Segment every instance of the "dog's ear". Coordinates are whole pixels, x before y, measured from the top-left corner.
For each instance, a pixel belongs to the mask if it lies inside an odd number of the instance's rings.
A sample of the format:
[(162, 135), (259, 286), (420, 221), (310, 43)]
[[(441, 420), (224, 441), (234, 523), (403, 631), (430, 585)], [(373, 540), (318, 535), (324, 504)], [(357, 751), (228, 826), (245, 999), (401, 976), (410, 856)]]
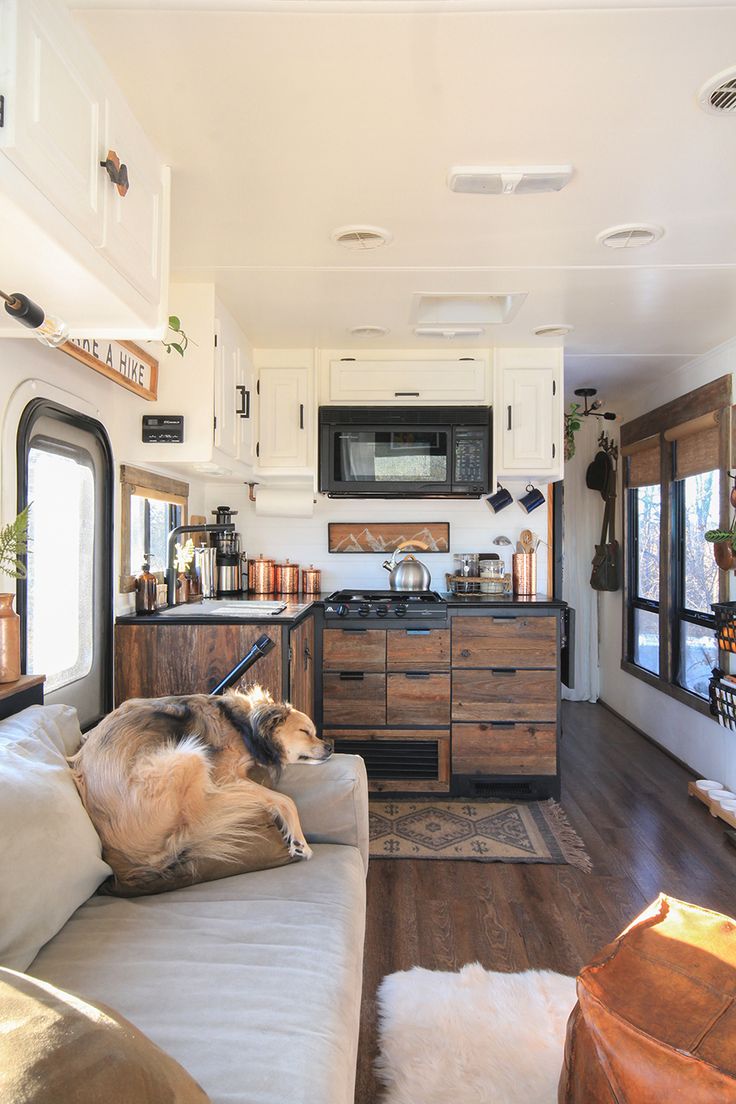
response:
[(273, 703), (273, 697), (269, 691), (259, 685), (254, 685), (249, 687), (243, 695), (250, 706), (251, 710)]

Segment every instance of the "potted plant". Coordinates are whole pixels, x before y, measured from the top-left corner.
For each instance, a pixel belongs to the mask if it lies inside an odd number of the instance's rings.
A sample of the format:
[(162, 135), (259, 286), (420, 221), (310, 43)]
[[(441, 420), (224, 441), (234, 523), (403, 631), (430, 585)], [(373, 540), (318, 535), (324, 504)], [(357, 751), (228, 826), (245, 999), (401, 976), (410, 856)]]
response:
[(575, 454), (576, 449), (575, 434), (581, 427), (581, 421), (578, 412), (581, 408), (581, 404), (574, 402), (570, 404), (570, 410), (564, 413), (564, 457), (566, 461), (571, 460)]
[[(13, 609), (13, 601), (15, 594), (11, 591), (1, 591), (0, 596), (0, 683), (14, 682), (20, 678), (20, 619)], [(14, 520), (0, 529), (0, 576), (15, 580), (25, 578), (26, 570), (24, 559), (28, 545), (28, 518), (29, 504)]]
[(733, 526), (730, 530), (713, 529), (706, 532), (704, 536), (705, 540), (713, 545), (714, 558), (719, 568), (726, 571), (736, 567), (736, 530)]

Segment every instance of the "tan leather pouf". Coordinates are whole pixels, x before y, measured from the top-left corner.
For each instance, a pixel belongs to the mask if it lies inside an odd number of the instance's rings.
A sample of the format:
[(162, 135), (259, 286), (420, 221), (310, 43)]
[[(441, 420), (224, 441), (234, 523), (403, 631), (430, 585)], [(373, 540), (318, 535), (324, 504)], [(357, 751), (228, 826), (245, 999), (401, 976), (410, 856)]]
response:
[(577, 981), (578, 1002), (568, 1022), (565, 1056), (559, 1087), (558, 1104), (736, 1104), (736, 923), (730, 918), (663, 895), (581, 971)]

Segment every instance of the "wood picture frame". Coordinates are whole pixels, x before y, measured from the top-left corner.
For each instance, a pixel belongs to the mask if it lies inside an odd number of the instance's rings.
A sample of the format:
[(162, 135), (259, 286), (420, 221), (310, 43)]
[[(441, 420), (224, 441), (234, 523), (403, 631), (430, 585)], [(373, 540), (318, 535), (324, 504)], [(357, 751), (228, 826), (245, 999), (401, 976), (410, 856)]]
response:
[(401, 543), (416, 542), (416, 551), (423, 553), (435, 553), (444, 554), (450, 552), (450, 522), (328, 522), (328, 552), (338, 554), (391, 554)]
[(155, 401), (157, 397), (158, 376), (159, 366), (158, 360), (132, 342), (101, 339), (89, 339), (73, 338), (58, 346), (59, 350), (114, 382), (118, 385), (131, 391), (147, 401)]

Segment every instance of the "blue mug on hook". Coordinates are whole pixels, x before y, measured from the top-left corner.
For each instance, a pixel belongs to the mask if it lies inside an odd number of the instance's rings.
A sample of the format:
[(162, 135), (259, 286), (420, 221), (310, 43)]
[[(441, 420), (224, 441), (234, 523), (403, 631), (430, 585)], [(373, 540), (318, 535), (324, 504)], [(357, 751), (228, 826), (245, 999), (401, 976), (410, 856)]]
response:
[(530, 484), (526, 485), (526, 493), (518, 499), (518, 503), (527, 513), (531, 513), (535, 509), (544, 504), (546, 500), (544, 494), (537, 488)]
[(513, 502), (513, 498), (510, 492), (499, 484), (497, 484), (497, 490), (485, 499), (493, 511), (497, 513)]

